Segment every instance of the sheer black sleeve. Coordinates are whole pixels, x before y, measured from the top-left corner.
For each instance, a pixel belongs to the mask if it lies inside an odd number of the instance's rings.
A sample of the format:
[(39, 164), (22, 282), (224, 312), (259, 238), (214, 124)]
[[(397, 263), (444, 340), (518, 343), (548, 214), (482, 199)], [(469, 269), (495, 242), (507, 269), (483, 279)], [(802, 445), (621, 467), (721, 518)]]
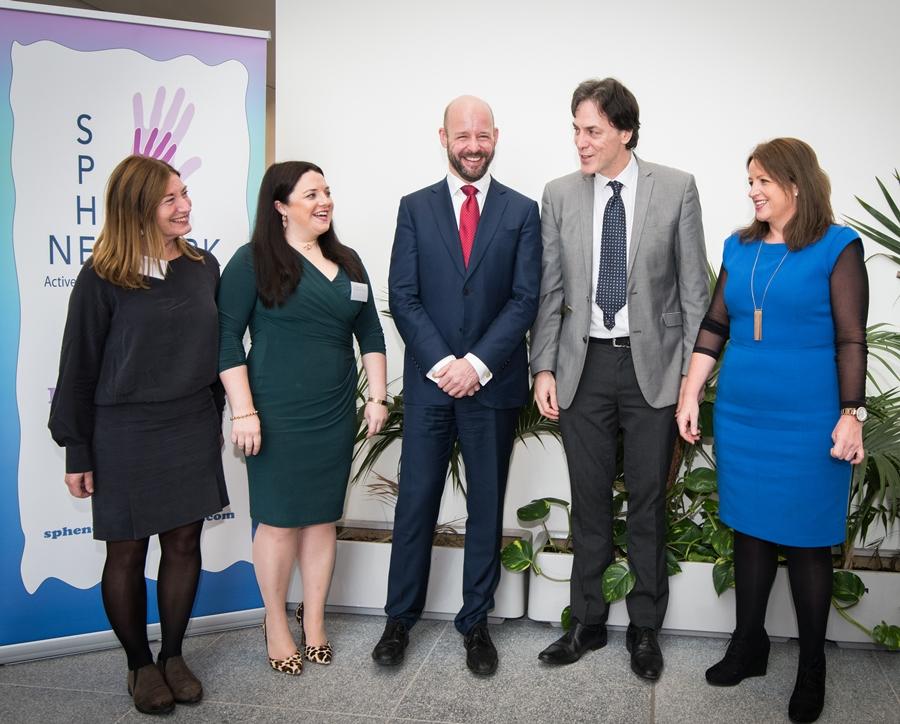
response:
[(718, 359), (730, 335), (730, 321), (727, 308), (724, 299), (724, 290), (727, 279), (727, 271), (722, 264), (709, 308), (700, 325), (697, 340), (693, 352), (705, 354)]
[(865, 405), (866, 364), (867, 360), (866, 328), (869, 294), (867, 273), (864, 263), (863, 249), (861, 240), (857, 239), (845, 247), (838, 257), (830, 276), (831, 309), (835, 332), (835, 342), (841, 407), (856, 407)]

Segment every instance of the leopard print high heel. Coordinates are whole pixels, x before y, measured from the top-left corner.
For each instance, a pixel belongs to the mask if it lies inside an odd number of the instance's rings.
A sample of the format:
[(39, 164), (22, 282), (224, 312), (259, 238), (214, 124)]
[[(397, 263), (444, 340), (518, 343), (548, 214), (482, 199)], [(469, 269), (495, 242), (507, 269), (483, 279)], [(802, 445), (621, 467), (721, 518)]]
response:
[(269, 664), (273, 670), (292, 676), (298, 676), (302, 674), (303, 670), (303, 656), (298, 649), (288, 657), (283, 659), (276, 659), (268, 656), (268, 649), (265, 619), (262, 625), (264, 637), (264, 642), (266, 649), (266, 653)]
[(303, 611), (304, 605), (301, 600), (295, 612), (295, 617), (301, 628), (301, 644), (304, 650), (304, 656), (307, 661), (323, 665), (328, 665), (332, 663), (334, 654), (333, 648), (330, 643), (326, 641), (325, 645), (311, 646), (305, 645), (305, 632), (303, 628)]

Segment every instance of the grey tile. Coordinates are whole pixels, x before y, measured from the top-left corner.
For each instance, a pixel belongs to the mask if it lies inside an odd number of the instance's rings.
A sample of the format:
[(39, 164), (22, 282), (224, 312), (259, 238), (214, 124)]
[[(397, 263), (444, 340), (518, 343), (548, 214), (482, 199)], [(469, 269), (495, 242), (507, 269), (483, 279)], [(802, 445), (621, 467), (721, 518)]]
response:
[[(337, 712), (310, 711), (293, 708), (236, 704), (228, 704), (211, 701), (204, 701), (196, 705), (177, 706), (173, 715), (166, 717), (165, 721), (189, 722), (200, 724), (241, 723), (268, 724), (274, 722), (281, 724), (364, 724), (384, 724), (385, 720), (380, 717), (359, 716)], [(120, 719), (116, 724), (134, 724), (147, 722), (147, 717), (132, 709), (128, 714)]]
[[(891, 724), (900, 724), (900, 707), (879, 660), (885, 654), (869, 650), (848, 649), (830, 645), (826, 649), (828, 673), (827, 673), (825, 710), (819, 722), (849, 722), (854, 721), (883, 722)], [(793, 678), (790, 683), (792, 689)]]
[(649, 721), (652, 688), (631, 674), (622, 633), (611, 633), (608, 647), (586, 656), (574, 665), (557, 668), (544, 665), (537, 660), (537, 654), (561, 634), (560, 630), (525, 620), (520, 620), (489, 627), (500, 657), (499, 669), (493, 677), (483, 678), (474, 677), (465, 667), (465, 653), (460, 635), (452, 628), (442, 636), (427, 662), (405, 694), (393, 714), (394, 718), (446, 722), (486, 722), (505, 724), (540, 722), (547, 724), (578, 722), (596, 722)]
[(900, 652), (877, 651), (873, 654), (880, 667), (885, 675), (888, 684), (897, 699), (898, 705), (900, 705)]
[[(0, 666), (0, 684), (20, 684), (45, 688), (126, 694), (127, 661), (123, 650), (119, 647), (101, 651), (22, 663)], [(185, 638), (183, 649), (184, 656), (192, 668), (196, 668), (206, 649), (224, 634), (216, 633)], [(153, 642), (150, 649), (155, 656), (159, 648), (159, 642)]]
[(793, 684), (796, 671), (796, 652), (785, 644), (772, 644), (766, 676), (746, 679), (736, 687), (712, 687), (705, 682), (705, 670), (722, 658), (728, 643), (728, 639), (673, 636), (661, 636), (660, 641), (666, 665), (655, 692), (655, 721), (661, 724), (692, 723), (699, 719), (714, 722), (727, 722), (731, 724), (787, 721), (787, 703)]
[(0, 685), (0, 720), (6, 724), (32, 724), (38, 721), (42, 724), (69, 723), (95, 724), (99, 722), (114, 722), (132, 707), (131, 699), (127, 694), (121, 695), (59, 690), (51, 690), (19, 685)]
[(335, 650), (334, 662), (328, 667), (306, 662), (302, 676), (292, 677), (273, 671), (267, 663), (261, 629), (257, 628), (228, 633), (207, 649), (194, 670), (205, 684), (207, 699), (221, 702), (283, 707), (298, 710), (381, 716), (389, 715), (399, 695), (406, 687), (443, 630), (452, 624), (441, 621), (422, 620), (412, 629), (405, 665), (393, 668), (378, 667), (371, 659), (371, 651), (383, 632), (385, 617), (342, 614), (330, 614), (328, 618), (329, 638)]
[[(722, 656), (728, 640), (664, 635), (661, 640), (667, 667), (654, 687), (631, 674), (622, 632), (610, 631), (610, 644), (569, 667), (555, 668), (538, 663), (537, 653), (561, 634), (560, 629), (526, 620), (510, 621), (490, 628), (501, 657), (498, 674), (485, 680), (472, 676), (466, 668), (462, 641), (450, 622), (425, 620), (414, 628), (405, 664), (395, 669), (377, 667), (369, 655), (384, 626), (384, 617), (331, 613), (328, 632), (336, 649), (335, 663), (329, 667), (307, 664), (302, 677), (289, 677), (271, 671), (265, 659), (260, 627), (187, 638), (184, 655), (205, 685), (205, 701), (195, 706), (178, 706), (169, 721), (352, 724), (467, 724), (474, 722), (494, 724), (594, 722), (726, 722), (730, 724), (784, 722), (796, 671), (797, 643), (773, 644), (767, 677), (749, 679), (734, 688), (712, 688), (705, 683), (704, 670)], [(135, 722), (146, 719), (135, 711), (125, 689), (125, 655), (119, 649), (0, 667), (0, 722)], [(900, 724), (900, 654), (828, 647), (828, 695), (822, 722), (858, 722)]]
[(296, 721), (308, 722), (312, 724), (386, 724), (388, 720), (382, 717), (355, 715), (339, 712), (300, 711), (300, 718)]
[[(694, 723), (699, 717), (707, 721), (726, 721), (730, 724), (758, 724), (762, 722), (787, 722), (787, 706), (795, 682), (798, 653), (797, 642), (772, 644), (766, 676), (746, 679), (736, 687), (712, 687), (705, 682), (704, 670), (722, 658), (728, 640), (665, 636), (660, 639), (667, 666), (655, 692), (655, 721), (661, 724)], [(861, 721), (891, 723), (900, 722), (897, 705), (873, 652), (865, 650), (841, 649), (830, 644), (826, 650), (828, 668), (825, 709), (819, 721), (824, 723)]]

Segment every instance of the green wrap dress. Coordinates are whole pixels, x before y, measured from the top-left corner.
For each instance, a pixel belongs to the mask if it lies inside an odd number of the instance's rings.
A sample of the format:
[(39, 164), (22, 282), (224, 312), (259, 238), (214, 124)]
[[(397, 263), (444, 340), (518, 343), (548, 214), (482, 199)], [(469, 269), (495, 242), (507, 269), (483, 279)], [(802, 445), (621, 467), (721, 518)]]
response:
[[(369, 282), (354, 284), (342, 268), (332, 281), (297, 252), (303, 270), (299, 285), (283, 305), (267, 309), (258, 297), (251, 244), (245, 244), (234, 255), (223, 271), (218, 294), (220, 329), (219, 371), (246, 364), (253, 398), (261, 422), (262, 442), (260, 454), (247, 457), (251, 516), (255, 521), (278, 527), (297, 527), (335, 521), (342, 517), (356, 430), (356, 406), (357, 368), (352, 339), (356, 337), (361, 354), (385, 351), (384, 339)], [(245, 356), (243, 337), (249, 327), (252, 348)]]

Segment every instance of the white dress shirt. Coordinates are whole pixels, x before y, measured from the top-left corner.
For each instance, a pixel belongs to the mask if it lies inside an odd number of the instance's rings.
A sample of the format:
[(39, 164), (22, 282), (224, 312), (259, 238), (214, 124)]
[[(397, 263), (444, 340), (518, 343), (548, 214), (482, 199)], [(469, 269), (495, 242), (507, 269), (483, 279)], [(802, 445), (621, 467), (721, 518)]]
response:
[[(478, 189), (475, 198), (479, 207), (479, 215), (483, 211), (485, 200), (492, 178), (488, 172), (481, 178), (474, 182), (468, 182), (461, 179), (451, 172), (447, 177), (447, 182), (454, 211), (454, 217), (459, 228), (461, 210), (466, 197), (461, 188), (465, 185), (471, 185)], [(483, 386), (492, 378), (492, 373), (478, 357), (471, 353), (467, 353), (464, 358), (473, 366), (479, 379), (479, 383)], [(452, 355), (448, 355), (437, 362), (425, 376), (436, 383), (438, 381), (433, 375), (455, 359)]]
[(617, 338), (629, 335), (627, 302), (616, 314), (614, 327), (610, 330), (605, 327), (603, 321), (603, 312), (596, 303), (596, 291), (602, 242), (603, 217), (607, 202), (613, 195), (612, 188), (607, 184), (612, 180), (617, 180), (623, 184), (620, 194), (624, 205), (626, 221), (626, 261), (630, 249), (635, 205), (636, 187), (638, 179), (638, 166), (633, 152), (629, 163), (615, 179), (607, 178), (599, 174), (595, 174), (594, 183), (593, 238), (591, 295), (592, 305), (590, 336), (600, 338)]

